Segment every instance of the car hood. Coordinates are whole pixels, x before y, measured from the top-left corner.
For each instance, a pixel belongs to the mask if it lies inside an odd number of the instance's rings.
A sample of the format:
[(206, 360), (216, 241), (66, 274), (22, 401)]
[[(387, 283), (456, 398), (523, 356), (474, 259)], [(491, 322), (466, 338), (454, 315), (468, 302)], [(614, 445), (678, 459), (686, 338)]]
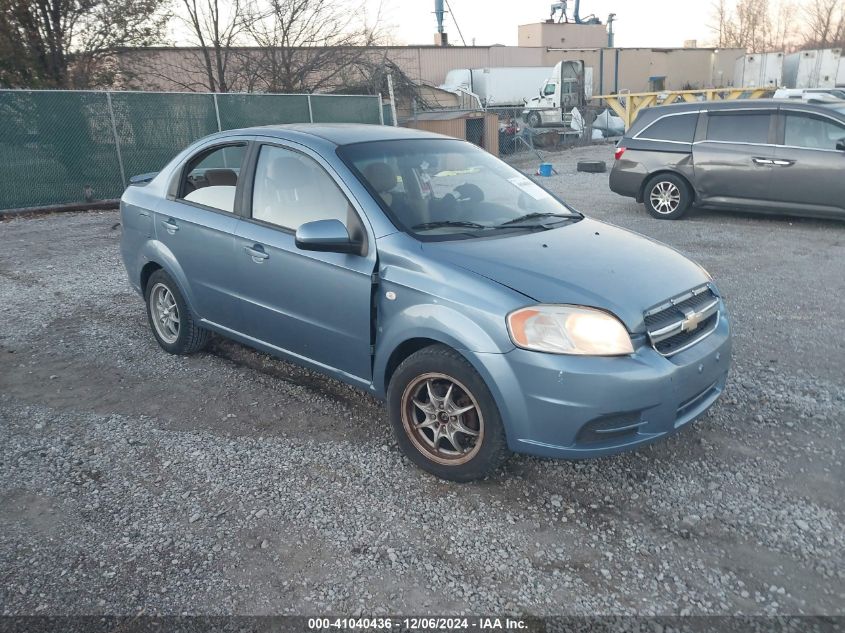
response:
[(566, 303), (596, 307), (612, 312), (634, 333), (644, 332), (643, 311), (709, 281), (708, 275), (701, 267), (670, 247), (645, 237), (611, 225), (586, 218), (580, 221), (554, 229), (498, 239), (482, 239), (424, 243), (423, 250), (428, 255), (481, 275), (542, 303)]

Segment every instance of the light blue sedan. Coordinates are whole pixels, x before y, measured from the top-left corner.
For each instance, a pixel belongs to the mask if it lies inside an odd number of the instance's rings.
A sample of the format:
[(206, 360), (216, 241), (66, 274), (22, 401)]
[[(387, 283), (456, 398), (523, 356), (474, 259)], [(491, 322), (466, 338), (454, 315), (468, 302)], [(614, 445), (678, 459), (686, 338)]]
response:
[(630, 449), (668, 436), (704, 413), (722, 393), (729, 369), (731, 341), (725, 305), (707, 272), (671, 248), (616, 227), (586, 218), (518, 171), (470, 143), (429, 133), (383, 126), (311, 124), (243, 129), (212, 135), (194, 143), (157, 174), (139, 178), (122, 197), (122, 254), (131, 284), (144, 297), (152, 332), (163, 350), (183, 355), (201, 350), (212, 332), (321, 372), (387, 400), (390, 421), (401, 450), (420, 467), (448, 480), (466, 481), (489, 475), (513, 452), (564, 458), (596, 457)]

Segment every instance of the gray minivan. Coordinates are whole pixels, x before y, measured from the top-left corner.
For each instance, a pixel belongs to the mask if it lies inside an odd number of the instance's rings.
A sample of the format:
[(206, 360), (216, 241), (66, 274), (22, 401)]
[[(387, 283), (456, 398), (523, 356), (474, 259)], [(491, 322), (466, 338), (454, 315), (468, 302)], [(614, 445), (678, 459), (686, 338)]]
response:
[(733, 101), (688, 103), (644, 109), (616, 147), (616, 161), (610, 176), (610, 187), (614, 192), (641, 201), (649, 213), (658, 219), (678, 219), (693, 205), (701, 207), (828, 218), (845, 218), (845, 104), (817, 104), (771, 100), (738, 100)]

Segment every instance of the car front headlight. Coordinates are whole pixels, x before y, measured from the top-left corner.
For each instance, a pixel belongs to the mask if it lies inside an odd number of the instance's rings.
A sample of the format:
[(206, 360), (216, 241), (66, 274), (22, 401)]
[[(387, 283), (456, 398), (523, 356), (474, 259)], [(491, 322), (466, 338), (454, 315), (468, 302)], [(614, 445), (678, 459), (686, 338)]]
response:
[(606, 312), (588, 307), (565, 305), (536, 305), (514, 311), (507, 316), (507, 326), (512, 340), (519, 347), (530, 350), (560, 354), (606, 356), (633, 354), (633, 346), (628, 332), (617, 318)]

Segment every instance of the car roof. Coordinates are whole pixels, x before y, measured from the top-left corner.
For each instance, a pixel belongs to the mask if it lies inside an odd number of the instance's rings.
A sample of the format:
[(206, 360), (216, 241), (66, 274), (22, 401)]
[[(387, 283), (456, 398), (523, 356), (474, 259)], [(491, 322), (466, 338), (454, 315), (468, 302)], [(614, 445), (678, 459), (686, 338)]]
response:
[(771, 109), (786, 106), (795, 106), (804, 109), (817, 109), (821, 113), (828, 112), (829, 108), (816, 104), (801, 101), (781, 99), (737, 99), (733, 100), (702, 101), (656, 106), (644, 110), (644, 112), (650, 112), (656, 116), (662, 116), (669, 112), (683, 112), (704, 110), (708, 111), (733, 110)]
[(387, 125), (367, 124), (332, 123), (297, 123), (293, 124), (262, 126), (230, 130), (222, 133), (228, 135), (258, 135), (296, 141), (302, 141), (305, 136), (315, 137), (339, 146), (355, 143), (375, 141), (418, 139), (438, 139), (449, 138), (442, 135), (421, 130)]
[[(836, 107), (837, 102), (815, 103), (802, 100), (788, 99), (734, 99), (736, 100), (698, 101), (649, 107), (641, 110), (634, 123), (626, 132), (625, 136), (629, 138), (635, 136), (643, 129), (661, 117), (672, 114), (691, 113), (702, 111), (711, 112), (738, 110), (771, 110), (777, 108), (799, 109), (829, 115), (832, 111), (838, 113), (841, 117), (845, 112)], [(845, 101), (839, 103), (845, 105)]]

